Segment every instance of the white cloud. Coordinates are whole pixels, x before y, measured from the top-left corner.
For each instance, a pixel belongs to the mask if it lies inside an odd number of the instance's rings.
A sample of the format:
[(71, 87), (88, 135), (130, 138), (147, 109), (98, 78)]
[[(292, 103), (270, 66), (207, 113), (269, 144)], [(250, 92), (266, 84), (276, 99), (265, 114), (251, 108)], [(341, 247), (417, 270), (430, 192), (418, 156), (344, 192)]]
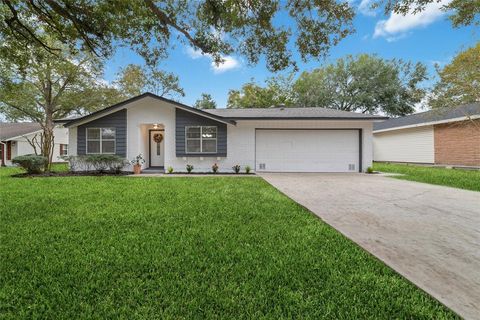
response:
[(211, 62), (211, 66), (215, 74), (216, 73), (222, 73), (229, 70), (235, 69), (239, 67), (240, 67), (240, 62), (235, 58), (231, 56), (224, 56), (223, 59), (224, 61), (218, 65), (216, 65), (214, 61)]
[(197, 59), (205, 56), (202, 52), (201, 50), (198, 50), (191, 47), (188, 47), (186, 51), (187, 55), (191, 58), (193, 59)]
[(188, 47), (186, 51), (187, 55), (192, 59), (207, 58), (211, 60), (211, 68), (213, 72), (217, 74), (221, 73), (238, 68), (242, 65), (239, 60), (232, 56), (222, 56), (223, 62), (217, 65), (213, 60), (210, 54), (204, 54), (199, 50), (193, 49), (192, 47)]
[(371, 7), (374, 2), (374, 0), (361, 0), (361, 1), (358, 6), (358, 10), (364, 15), (368, 16), (372, 16), (372, 17), (377, 15), (377, 11), (376, 10), (371, 8)]
[(381, 20), (377, 22), (373, 36), (374, 38), (381, 37), (387, 38), (387, 41), (394, 41), (406, 35), (408, 31), (417, 28), (426, 26), (436, 21), (446, 13), (440, 9), (441, 7), (449, 3), (451, 0), (443, 0), (441, 1), (428, 4), (423, 11), (413, 14), (411, 12), (405, 15), (398, 14), (392, 12), (387, 20)]

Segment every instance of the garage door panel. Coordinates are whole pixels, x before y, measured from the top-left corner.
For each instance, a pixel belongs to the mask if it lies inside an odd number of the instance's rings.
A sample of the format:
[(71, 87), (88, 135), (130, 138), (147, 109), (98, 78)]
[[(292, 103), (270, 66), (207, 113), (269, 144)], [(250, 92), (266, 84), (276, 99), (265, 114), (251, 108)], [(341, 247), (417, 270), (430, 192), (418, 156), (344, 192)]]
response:
[(257, 130), (256, 135), (256, 171), (283, 172), (358, 172), (359, 154), (359, 134), (358, 130)]

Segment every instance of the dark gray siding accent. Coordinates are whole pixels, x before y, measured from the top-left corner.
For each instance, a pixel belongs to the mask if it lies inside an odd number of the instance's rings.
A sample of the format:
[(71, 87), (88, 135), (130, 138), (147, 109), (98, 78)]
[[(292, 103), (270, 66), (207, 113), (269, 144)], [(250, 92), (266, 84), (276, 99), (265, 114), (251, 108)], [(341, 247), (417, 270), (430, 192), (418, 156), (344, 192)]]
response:
[(123, 157), (126, 157), (127, 141), (127, 113), (126, 109), (124, 109), (105, 116), (82, 125), (78, 126), (77, 133), (77, 155), (86, 155), (86, 129), (89, 128), (103, 128), (101, 127), (116, 128), (116, 154)]
[[(191, 157), (226, 157), (227, 153), (227, 124), (220, 122), (189, 112), (176, 108), (176, 157), (182, 157), (186, 156)], [(187, 154), (185, 148), (185, 126), (217, 126), (217, 153), (203, 154)]]

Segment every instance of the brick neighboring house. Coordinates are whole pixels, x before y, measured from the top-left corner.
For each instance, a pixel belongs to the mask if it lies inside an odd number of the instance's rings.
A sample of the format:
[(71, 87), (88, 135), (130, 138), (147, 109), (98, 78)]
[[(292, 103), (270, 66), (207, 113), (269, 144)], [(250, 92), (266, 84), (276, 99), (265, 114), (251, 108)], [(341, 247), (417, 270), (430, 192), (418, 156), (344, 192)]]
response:
[[(14, 157), (34, 153), (34, 149), (29, 143), (35, 135), (39, 135), (41, 131), (40, 125), (36, 123), (0, 123), (0, 166), (12, 165), (11, 161)], [(54, 137), (53, 162), (63, 162), (65, 161), (60, 157), (68, 154), (68, 130), (64, 128), (54, 128)]]
[(374, 124), (373, 138), (374, 161), (418, 163), (459, 166), (469, 166), (480, 167), (480, 103), (474, 103), (453, 108), (437, 109), (398, 118), (391, 119)]

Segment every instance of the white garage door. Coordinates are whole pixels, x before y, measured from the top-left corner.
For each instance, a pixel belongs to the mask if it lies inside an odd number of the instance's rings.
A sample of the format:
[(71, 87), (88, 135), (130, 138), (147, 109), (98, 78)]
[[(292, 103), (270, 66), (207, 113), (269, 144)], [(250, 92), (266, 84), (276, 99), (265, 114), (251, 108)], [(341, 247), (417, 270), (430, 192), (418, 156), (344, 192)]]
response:
[(268, 172), (359, 172), (359, 130), (270, 130), (256, 129), (256, 170)]

